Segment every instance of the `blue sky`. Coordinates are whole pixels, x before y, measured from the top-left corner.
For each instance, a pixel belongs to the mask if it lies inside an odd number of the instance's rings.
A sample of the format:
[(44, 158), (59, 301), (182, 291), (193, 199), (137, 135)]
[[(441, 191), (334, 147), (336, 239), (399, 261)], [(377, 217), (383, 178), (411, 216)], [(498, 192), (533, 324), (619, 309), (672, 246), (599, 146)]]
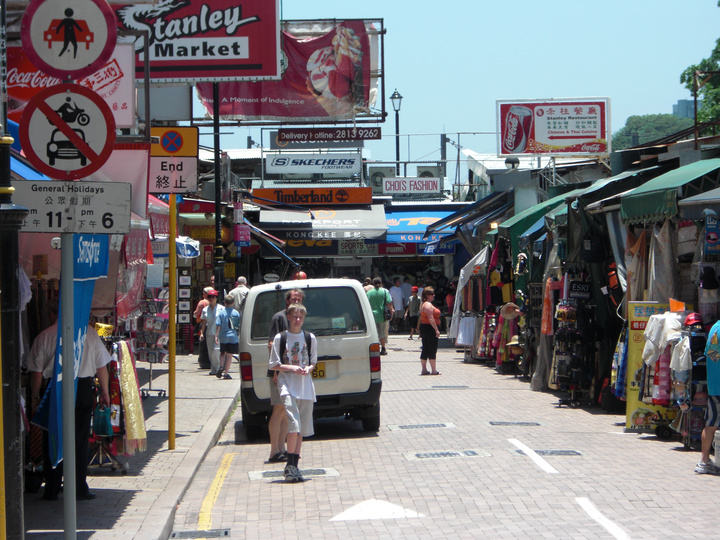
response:
[[(282, 0), (283, 19), (382, 18), (386, 27), (385, 50), (386, 109), (391, 113), (382, 127), (384, 140), (365, 144), (374, 160), (395, 160), (394, 115), (388, 97), (396, 87), (404, 97), (400, 114), (401, 160), (439, 160), (439, 134), (444, 132), (457, 142), (459, 133), (496, 131), (495, 101), (499, 99), (610, 97), (612, 133), (623, 127), (628, 116), (672, 112), (672, 105), (680, 99), (692, 99), (679, 82), (681, 71), (708, 56), (720, 35), (720, 10), (716, 0), (605, 0), (596, 3), (585, 0), (451, 0), (444, 2), (424, 0), (365, 0), (352, 2), (333, 0)], [(496, 153), (496, 135), (460, 135), (460, 145), (482, 153)], [(234, 136), (222, 135), (222, 148), (245, 147), (248, 133), (258, 140), (260, 128), (239, 128)], [(448, 146), (448, 159), (454, 159), (456, 150)], [(202, 137), (201, 144), (211, 144), (210, 137)]]

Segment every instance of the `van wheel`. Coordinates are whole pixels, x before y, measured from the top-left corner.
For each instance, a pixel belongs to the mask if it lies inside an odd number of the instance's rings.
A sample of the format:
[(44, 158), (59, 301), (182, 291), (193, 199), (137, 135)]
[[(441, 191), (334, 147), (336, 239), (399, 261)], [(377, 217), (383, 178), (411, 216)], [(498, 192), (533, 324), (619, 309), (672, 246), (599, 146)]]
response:
[(241, 408), (243, 424), (244, 429), (247, 440), (255, 440), (262, 437), (265, 420), (265, 415), (252, 415), (247, 409), (243, 401), (241, 399)]

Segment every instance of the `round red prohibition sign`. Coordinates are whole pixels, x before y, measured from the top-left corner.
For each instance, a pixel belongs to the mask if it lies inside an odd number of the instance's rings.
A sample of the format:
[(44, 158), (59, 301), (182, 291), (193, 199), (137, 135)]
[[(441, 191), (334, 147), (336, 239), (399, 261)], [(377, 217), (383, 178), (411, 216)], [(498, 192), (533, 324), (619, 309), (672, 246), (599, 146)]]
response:
[(97, 71), (109, 60), (116, 46), (117, 34), (117, 22), (113, 10), (105, 0), (31, 0), (24, 13), (21, 24), (21, 40), (25, 54), (37, 68), (52, 76), (65, 80), (80, 79)]
[(63, 180), (72, 180), (88, 176), (99, 169), (108, 159), (112, 152), (115, 140), (115, 122), (111, 109), (100, 96), (83, 86), (72, 84), (62, 84), (47, 88), (37, 94), (28, 102), (21, 119), (19, 132), (22, 149), (29, 160), (39, 171), (54, 179)]

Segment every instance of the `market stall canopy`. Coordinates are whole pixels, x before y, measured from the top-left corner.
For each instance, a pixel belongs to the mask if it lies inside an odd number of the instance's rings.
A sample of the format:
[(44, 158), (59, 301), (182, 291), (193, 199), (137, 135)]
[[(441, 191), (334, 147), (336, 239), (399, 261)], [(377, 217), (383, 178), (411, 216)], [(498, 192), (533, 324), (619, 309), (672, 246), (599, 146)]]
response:
[(647, 168), (629, 171), (625, 171), (617, 175), (596, 181), (578, 197), (578, 203), (581, 208), (585, 208), (586, 206), (599, 200), (608, 198), (613, 196), (620, 192), (625, 192), (636, 188), (646, 182), (663, 170), (658, 166), (653, 166)]
[(716, 158), (696, 162), (665, 173), (645, 183), (622, 197), (620, 211), (623, 222), (632, 224), (636, 223), (660, 221), (675, 216), (678, 211), (678, 200), (705, 192), (720, 186), (720, 159)]
[(514, 258), (519, 252), (519, 235), (539, 219), (545, 216), (545, 214), (561, 205), (566, 205), (566, 199), (575, 198), (585, 191), (586, 188), (574, 190), (557, 196), (535, 205), (517, 214), (511, 218), (501, 223), (497, 230), (499, 235), (510, 239), (511, 245), (511, 251)]
[(434, 233), (441, 232), (472, 222), (474, 227), (479, 227), (485, 222), (493, 220), (507, 211), (514, 203), (514, 190), (494, 193), (476, 202), (471, 204), (459, 211), (455, 212), (444, 218), (428, 226), (426, 230), (426, 237)]
[(472, 276), (477, 275), (485, 275), (487, 263), (490, 257), (489, 247), (487, 245), (469, 261), (461, 270), (459, 276), (455, 294), (458, 301), (454, 302), (451, 324), (448, 334), (448, 338), (452, 339), (457, 337), (460, 323), (460, 312), (462, 303), (459, 299), (463, 290)]
[(682, 200), (678, 202), (680, 215), (684, 219), (695, 220), (699, 220), (705, 217), (703, 213), (705, 209), (711, 209), (720, 215), (720, 187)]
[(282, 210), (261, 210), (259, 216), (259, 223), (264, 230), (274, 232), (287, 239), (317, 239), (340, 240), (348, 238), (363, 238), (372, 239), (382, 237), (386, 231), (386, 216), (382, 205), (372, 205), (364, 208), (340, 209), (328, 208), (307, 210), (307, 212)]
[(391, 243), (427, 243), (451, 235), (452, 231), (441, 232), (431, 234), (426, 237), (427, 228), (435, 223), (448, 217), (453, 212), (449, 211), (443, 211), (418, 209), (408, 210), (394, 208), (386, 213), (387, 236), (385, 241)]

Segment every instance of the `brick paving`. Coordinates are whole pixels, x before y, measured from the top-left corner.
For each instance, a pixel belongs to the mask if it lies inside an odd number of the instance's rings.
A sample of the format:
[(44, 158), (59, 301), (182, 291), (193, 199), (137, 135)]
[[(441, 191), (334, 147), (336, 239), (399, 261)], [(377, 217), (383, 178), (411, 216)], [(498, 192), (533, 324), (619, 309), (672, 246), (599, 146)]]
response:
[[(332, 476), (310, 475), (303, 484), (285, 485), (281, 477), (263, 477), (261, 473), (281, 470), (283, 465), (265, 464), (270, 449), (266, 440), (246, 442), (235, 402), (239, 381), (220, 381), (197, 369), (194, 357), (178, 357), (177, 449), (167, 449), (167, 397), (150, 397), (144, 401), (149, 445), (148, 452), (129, 458), (129, 473), (94, 470), (89, 482), (99, 499), (78, 504), (78, 538), (116, 538), (167, 539), (173, 531), (177, 537), (197, 538), (227, 530), (230, 538), (448, 538), (666, 538), (689, 534), (696, 538), (720, 538), (720, 520), (714, 510), (720, 493), (720, 477), (695, 475), (693, 469), (700, 452), (686, 451), (678, 441), (661, 441), (653, 435), (623, 434), (624, 416), (606, 414), (598, 408), (557, 408), (558, 395), (531, 391), (527, 382), (476, 363), (463, 363), (461, 354), (450, 348), (441, 349), (437, 360), (442, 376), (419, 376), (419, 341), (408, 341), (406, 336), (390, 336), (388, 356), (383, 357), (383, 389), (381, 427), (379, 434), (362, 433), (359, 423), (329, 418), (316, 422), (316, 435), (304, 442), (300, 467), (304, 470), (326, 469)], [(44, 502), (37, 493), (25, 495), (27, 538), (62, 538), (62, 502)], [(574, 450), (578, 455), (542, 456), (557, 473), (548, 473), (510, 441), (515, 440), (535, 451)], [(166, 365), (154, 370), (153, 388), (167, 388)], [(581, 505), (588, 505), (610, 522), (602, 526)], [(231, 461), (221, 486), (217, 478), (223, 458)], [(202, 505), (214, 492), (215, 504), (207, 512)], [(490, 422), (523, 422), (527, 425), (494, 425)], [(148, 373), (139, 365), (141, 381), (146, 383)]]

